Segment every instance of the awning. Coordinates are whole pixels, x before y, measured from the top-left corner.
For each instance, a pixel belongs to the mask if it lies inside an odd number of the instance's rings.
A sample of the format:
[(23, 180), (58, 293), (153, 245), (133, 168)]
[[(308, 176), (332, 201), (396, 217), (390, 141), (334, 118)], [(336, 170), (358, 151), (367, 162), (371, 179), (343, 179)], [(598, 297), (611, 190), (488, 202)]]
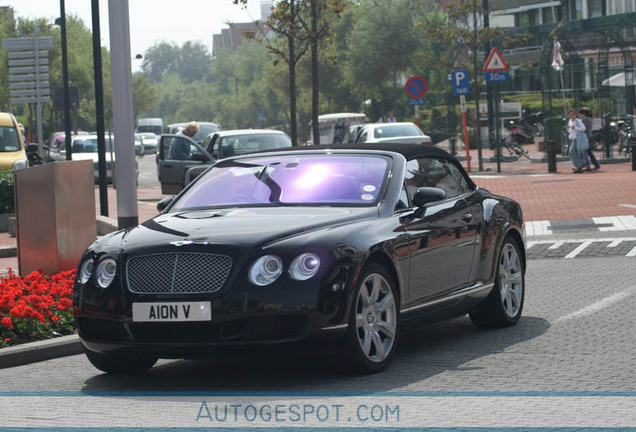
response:
[[(602, 81), (602, 86), (617, 87), (626, 87), (625, 73), (621, 72), (612, 76), (609, 78)], [(629, 84), (633, 85), (636, 84), (635, 80), (636, 74), (632, 79), (632, 83)]]

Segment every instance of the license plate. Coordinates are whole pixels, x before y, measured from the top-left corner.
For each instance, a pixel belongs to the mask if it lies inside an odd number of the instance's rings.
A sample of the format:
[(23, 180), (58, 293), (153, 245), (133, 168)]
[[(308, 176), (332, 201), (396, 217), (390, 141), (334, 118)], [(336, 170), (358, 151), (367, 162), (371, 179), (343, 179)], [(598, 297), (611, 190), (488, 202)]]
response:
[(132, 313), (134, 322), (173, 322), (196, 321), (211, 321), (211, 304), (208, 300), (204, 302), (176, 302), (132, 303)]

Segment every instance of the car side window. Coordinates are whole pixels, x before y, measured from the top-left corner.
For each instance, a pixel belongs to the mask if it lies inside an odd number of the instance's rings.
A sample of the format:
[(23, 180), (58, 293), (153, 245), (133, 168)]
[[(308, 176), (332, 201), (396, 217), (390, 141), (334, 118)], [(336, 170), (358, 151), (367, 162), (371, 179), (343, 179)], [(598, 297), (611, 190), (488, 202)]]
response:
[(430, 158), (421, 158), (411, 160), (407, 162), (406, 177), (405, 181), (409, 198), (412, 200), (417, 189), (421, 187), (436, 187), (444, 190), (448, 198), (455, 197), (470, 191), (470, 187), (462, 173), (457, 167), (446, 159)]

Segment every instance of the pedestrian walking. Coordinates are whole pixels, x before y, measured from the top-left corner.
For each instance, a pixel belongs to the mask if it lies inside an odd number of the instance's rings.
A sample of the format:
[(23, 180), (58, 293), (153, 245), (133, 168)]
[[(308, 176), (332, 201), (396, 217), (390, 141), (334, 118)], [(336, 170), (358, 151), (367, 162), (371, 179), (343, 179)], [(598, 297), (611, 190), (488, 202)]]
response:
[(570, 142), (570, 148), (569, 155), (574, 167), (573, 169), (574, 173), (582, 173), (585, 166), (585, 153), (589, 145), (587, 137), (585, 133), (585, 126), (581, 120), (577, 116), (577, 111), (571, 108), (568, 112), (569, 119), (568, 124), (568, 134)]
[(594, 154), (593, 148), (589, 146), (589, 142), (592, 132), (593, 125), (592, 112), (589, 107), (586, 107), (579, 109), (578, 114), (585, 127), (585, 133), (587, 137), (588, 141), (588, 148), (585, 152), (585, 157), (584, 162), (586, 171), (591, 171), (591, 164), (595, 165), (594, 166), (593, 170), (597, 170), (600, 169), (600, 164)]

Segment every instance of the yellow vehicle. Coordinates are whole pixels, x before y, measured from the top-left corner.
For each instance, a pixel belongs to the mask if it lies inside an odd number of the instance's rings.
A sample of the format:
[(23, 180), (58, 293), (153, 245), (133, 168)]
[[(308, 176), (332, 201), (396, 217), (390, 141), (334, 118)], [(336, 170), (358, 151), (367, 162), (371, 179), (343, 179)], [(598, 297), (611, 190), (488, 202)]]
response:
[(28, 162), (22, 137), (18, 129), (18, 124), (13, 114), (0, 112), (0, 170), (19, 169), (28, 167)]

